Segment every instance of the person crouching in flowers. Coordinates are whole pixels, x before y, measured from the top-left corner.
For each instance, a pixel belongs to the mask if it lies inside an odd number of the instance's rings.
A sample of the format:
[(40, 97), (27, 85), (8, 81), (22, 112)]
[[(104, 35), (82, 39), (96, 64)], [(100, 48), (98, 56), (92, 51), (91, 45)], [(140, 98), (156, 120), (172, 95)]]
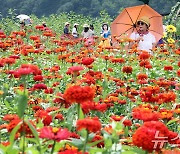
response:
[(100, 46), (103, 48), (111, 46), (110, 44), (111, 34), (109, 27), (107, 23), (104, 23), (102, 26), (102, 33), (101, 31), (102, 40), (99, 45)]
[(75, 23), (72, 30), (72, 35), (74, 38), (78, 38), (79, 37), (78, 30), (78, 25), (80, 24)]
[(137, 19), (136, 25), (137, 31), (132, 33), (129, 37), (135, 41), (135, 43), (131, 42), (130, 43), (129, 47), (132, 48), (133, 44), (137, 43), (137, 49), (140, 50), (144, 50), (150, 53), (151, 54), (152, 54), (152, 50), (155, 46), (156, 45), (156, 41), (155, 36), (151, 33), (149, 32), (150, 22), (149, 18), (146, 16), (141, 17), (138, 21)]

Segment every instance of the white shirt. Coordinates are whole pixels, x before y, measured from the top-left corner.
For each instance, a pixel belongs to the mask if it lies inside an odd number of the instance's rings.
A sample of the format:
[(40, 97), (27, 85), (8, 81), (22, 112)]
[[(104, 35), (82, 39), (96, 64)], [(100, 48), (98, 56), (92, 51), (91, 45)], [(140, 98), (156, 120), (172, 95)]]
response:
[(81, 36), (82, 34), (83, 38), (88, 38), (93, 37), (94, 34), (92, 30), (88, 30), (87, 32), (82, 31)]
[(72, 34), (74, 37), (78, 37), (78, 33), (75, 27), (74, 26), (72, 30)]
[(145, 50), (149, 52), (150, 53), (152, 53), (152, 51), (151, 51), (153, 47), (153, 43), (156, 43), (156, 40), (154, 34), (153, 36), (150, 32), (147, 34), (142, 35), (144, 36), (140, 36), (139, 33), (135, 32), (133, 32), (130, 36), (131, 39), (136, 40), (140, 37), (141, 37), (144, 39), (139, 41), (137, 49), (141, 50)]

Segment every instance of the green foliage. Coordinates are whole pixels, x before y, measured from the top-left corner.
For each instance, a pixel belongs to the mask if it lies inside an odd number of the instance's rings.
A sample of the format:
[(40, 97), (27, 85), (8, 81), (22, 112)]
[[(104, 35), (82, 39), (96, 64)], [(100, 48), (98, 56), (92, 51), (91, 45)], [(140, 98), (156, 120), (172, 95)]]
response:
[(27, 106), (28, 97), (27, 94), (23, 93), (25, 94), (20, 94), (19, 98), (18, 99), (18, 112), (17, 112), (19, 117), (22, 118), (25, 112), (25, 110)]
[(25, 0), (27, 1), (21, 0), (9, 0), (3, 1), (5, 0), (0, 0), (0, 7), (1, 13), (3, 16), (7, 16), (9, 8), (10, 9), (15, 9), (17, 14), (36, 14), (38, 17), (43, 16), (47, 16), (51, 14), (59, 14), (63, 12), (68, 12), (72, 11), (81, 14), (95, 17), (99, 16), (99, 12), (103, 10), (105, 10), (112, 16), (110, 17), (118, 15), (120, 8), (128, 7), (143, 4), (148, 4), (151, 6), (160, 13), (169, 13), (172, 6), (176, 4), (179, 0), (170, 0), (172, 1), (166, 0), (130, 0), (132, 1), (118, 0), (114, 1), (108, 0), (87, 0), (89, 1), (83, 0), (73, 0), (69, 1), (61, 0), (52, 0), (54, 1), (48, 0)]
[(138, 0), (141, 1), (145, 4), (149, 4), (149, 0)]

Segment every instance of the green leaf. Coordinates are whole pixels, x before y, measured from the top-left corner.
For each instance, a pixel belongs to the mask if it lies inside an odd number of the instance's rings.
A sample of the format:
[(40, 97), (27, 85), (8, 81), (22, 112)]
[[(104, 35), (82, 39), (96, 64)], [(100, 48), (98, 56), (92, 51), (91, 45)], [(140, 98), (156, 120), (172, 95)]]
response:
[(129, 129), (126, 125), (124, 129), (125, 135), (125, 137), (128, 137), (129, 131)]
[(172, 119), (174, 120), (171, 120), (166, 124), (169, 125), (178, 121), (178, 119)]
[(31, 153), (34, 154), (40, 154), (38, 150), (33, 146), (34, 147), (31, 147), (27, 148), (25, 152), (31, 154)]
[(140, 148), (134, 146), (122, 145), (122, 150), (123, 148), (122, 153), (123, 154), (145, 154), (146, 152)]
[(6, 99), (4, 102), (6, 107), (9, 109), (11, 109), (11, 107), (8, 101)]
[(90, 143), (89, 143), (86, 145), (90, 147), (94, 146), (103, 141), (104, 140), (100, 140)]
[(79, 103), (79, 119), (84, 119), (84, 114), (80, 105)]
[(6, 154), (19, 154), (19, 149), (15, 149), (11, 148), (13, 149), (7, 149)]
[(77, 133), (80, 134), (81, 137), (85, 140), (85, 139), (87, 135), (87, 130), (86, 129), (83, 129)]
[(37, 140), (34, 138), (26, 138), (27, 141), (32, 142), (36, 144), (38, 144)]
[(69, 144), (73, 145), (74, 146), (79, 148), (77, 149), (82, 149), (84, 144), (84, 142), (80, 139), (76, 139), (72, 138), (70, 142), (69, 140)]
[(18, 99), (18, 111), (17, 112), (19, 117), (22, 118), (24, 114), (27, 104), (28, 98), (26, 94), (22, 94), (24, 95), (20, 95)]
[(105, 143), (105, 147), (106, 149), (110, 149), (112, 146), (112, 140), (109, 138), (104, 140), (106, 141), (103, 143)]
[(105, 151), (105, 150), (101, 148), (95, 148), (97, 147), (93, 148), (88, 149), (90, 150), (90, 154), (93, 154), (100, 153), (100, 154)]
[(94, 137), (96, 134), (94, 133), (90, 133), (88, 136), (88, 141), (91, 141)]
[(58, 152), (60, 149), (64, 147), (67, 142), (67, 141), (64, 140), (60, 142), (56, 142), (56, 143), (55, 147), (54, 152)]
[(0, 153), (4, 153), (6, 151), (7, 147), (2, 145), (1, 143), (0, 146)]

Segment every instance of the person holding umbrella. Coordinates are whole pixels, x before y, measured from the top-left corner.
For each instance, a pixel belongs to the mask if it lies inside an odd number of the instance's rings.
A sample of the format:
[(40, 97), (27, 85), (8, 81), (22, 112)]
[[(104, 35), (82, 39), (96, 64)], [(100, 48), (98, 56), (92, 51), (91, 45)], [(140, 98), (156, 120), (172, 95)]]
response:
[[(152, 49), (154, 45), (163, 37), (163, 17), (156, 11), (149, 6), (147, 5), (137, 5), (139, 6), (134, 6), (125, 8), (115, 19), (112, 23), (111, 25), (111, 29), (112, 41), (113, 45), (119, 44), (119, 40), (121, 39), (125, 40), (131, 36), (131, 38), (136, 40), (140, 42), (136, 42), (138, 45), (138, 49), (142, 50), (146, 49), (148, 51), (152, 53)], [(149, 33), (153, 35), (147, 43), (149, 46), (148, 48), (145, 43), (147, 35), (149, 37)], [(143, 37), (143, 41), (138, 40), (139, 36)], [(156, 43), (154, 43), (154, 36), (155, 38), (156, 42)], [(132, 47), (132, 43), (130, 43), (130, 47)], [(146, 23), (143, 26), (142, 23)]]
[(130, 49), (135, 42), (136, 44), (137, 42), (137, 49), (142, 50), (144, 50), (150, 53), (151, 54), (152, 54), (152, 50), (155, 46), (156, 44), (156, 40), (154, 35), (150, 32), (149, 33), (150, 22), (148, 17), (146, 16), (141, 17), (139, 20), (138, 19), (136, 25), (137, 31), (132, 33), (129, 37), (135, 41), (134, 43), (132, 41), (130, 44)]

